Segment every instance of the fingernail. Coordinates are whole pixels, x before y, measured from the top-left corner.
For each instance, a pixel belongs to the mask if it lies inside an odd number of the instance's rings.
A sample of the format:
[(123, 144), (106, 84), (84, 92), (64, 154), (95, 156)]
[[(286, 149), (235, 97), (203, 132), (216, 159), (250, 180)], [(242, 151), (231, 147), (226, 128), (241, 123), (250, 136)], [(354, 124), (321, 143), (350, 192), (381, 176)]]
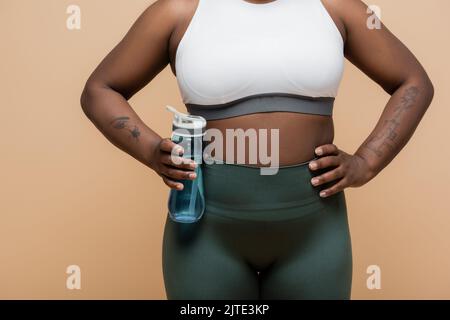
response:
[(190, 175), (189, 173), (189, 177), (192, 179), (196, 178), (196, 174), (195, 173), (191, 173)]
[(183, 185), (181, 184), (179, 184), (175, 187), (180, 190), (183, 189)]
[(310, 168), (312, 169), (316, 169), (317, 167), (317, 163), (315, 162), (310, 162)]
[(323, 150), (320, 148), (319, 148), (315, 150), (316, 154), (318, 155), (322, 155)]
[(318, 184), (319, 180), (317, 178), (313, 178), (311, 181), (313, 185), (314, 185)]
[(326, 191), (321, 191), (320, 194), (321, 197), (325, 197), (326, 195)]
[(197, 168), (197, 164), (196, 163), (192, 163), (191, 162), (190, 167), (194, 169)]

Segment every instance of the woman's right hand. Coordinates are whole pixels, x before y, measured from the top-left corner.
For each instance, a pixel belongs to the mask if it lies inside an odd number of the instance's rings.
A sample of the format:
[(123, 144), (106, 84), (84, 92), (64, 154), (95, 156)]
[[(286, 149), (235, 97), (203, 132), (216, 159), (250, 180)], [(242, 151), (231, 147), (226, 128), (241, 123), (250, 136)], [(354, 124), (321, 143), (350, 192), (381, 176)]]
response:
[(195, 169), (197, 165), (193, 160), (181, 157), (184, 151), (182, 147), (174, 142), (169, 138), (164, 138), (160, 140), (151, 156), (150, 166), (163, 180), (166, 185), (173, 189), (182, 190), (184, 186), (181, 182), (173, 181), (176, 180), (194, 180), (196, 177)]

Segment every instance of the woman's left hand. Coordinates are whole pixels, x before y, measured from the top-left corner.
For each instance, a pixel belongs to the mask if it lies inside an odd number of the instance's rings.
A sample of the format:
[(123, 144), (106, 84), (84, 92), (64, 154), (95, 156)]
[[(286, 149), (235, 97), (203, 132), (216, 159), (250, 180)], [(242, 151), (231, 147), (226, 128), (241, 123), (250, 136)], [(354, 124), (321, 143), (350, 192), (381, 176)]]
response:
[(373, 178), (374, 175), (365, 159), (358, 155), (351, 155), (339, 149), (333, 144), (327, 144), (319, 146), (315, 150), (315, 152), (320, 158), (309, 163), (309, 168), (314, 171), (314, 170), (323, 169), (329, 167), (333, 167), (333, 169), (326, 172), (311, 179), (311, 182), (315, 187), (334, 180), (338, 180), (335, 184), (328, 188), (321, 190), (320, 195), (322, 197), (327, 197), (343, 190), (348, 187), (358, 187), (363, 185)]

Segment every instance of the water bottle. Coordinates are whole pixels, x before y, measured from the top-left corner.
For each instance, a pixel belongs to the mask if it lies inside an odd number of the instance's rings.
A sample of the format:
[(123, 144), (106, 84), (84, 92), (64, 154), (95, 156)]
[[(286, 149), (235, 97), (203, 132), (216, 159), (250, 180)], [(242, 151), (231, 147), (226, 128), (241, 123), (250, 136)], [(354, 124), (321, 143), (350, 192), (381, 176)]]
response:
[(182, 146), (184, 150), (182, 157), (194, 160), (197, 164), (195, 170), (197, 177), (193, 180), (185, 179), (177, 181), (182, 183), (184, 186), (183, 190), (170, 189), (168, 204), (169, 216), (173, 221), (183, 223), (190, 223), (197, 222), (203, 215), (205, 207), (202, 172), (201, 167), (203, 150), (202, 145), (203, 137), (205, 133), (206, 121), (203, 117), (199, 116), (185, 114), (178, 111), (172, 106), (165, 106), (168, 110), (174, 113), (171, 139), (173, 142)]

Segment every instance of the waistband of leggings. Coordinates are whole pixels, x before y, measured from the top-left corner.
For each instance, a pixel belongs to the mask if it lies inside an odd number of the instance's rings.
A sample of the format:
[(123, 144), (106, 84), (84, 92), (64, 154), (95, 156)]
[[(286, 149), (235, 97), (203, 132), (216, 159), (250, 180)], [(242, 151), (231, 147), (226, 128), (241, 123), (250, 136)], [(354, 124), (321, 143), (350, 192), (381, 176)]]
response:
[(234, 164), (211, 163), (213, 164), (202, 163), (203, 180), (204, 184), (206, 205), (218, 212), (220, 211), (234, 216), (234, 211), (247, 212), (257, 212), (276, 210), (293, 209), (306, 206), (318, 208), (322, 206), (324, 200), (319, 195), (321, 187), (311, 185), (311, 178), (316, 175), (308, 166), (309, 161), (293, 165), (280, 167), (277, 173), (273, 175), (260, 175), (259, 167)]
[[(250, 168), (259, 170), (262, 168), (257, 166), (244, 164), (227, 162), (220, 159), (217, 159), (213, 157), (209, 156), (208, 158), (207, 156), (208, 162), (204, 162), (205, 165), (212, 165), (216, 164), (225, 165), (237, 166)], [(278, 166), (279, 169), (283, 169), (299, 167), (307, 166), (312, 161), (319, 159), (319, 157), (315, 157), (311, 159), (300, 163), (289, 165), (284, 165)]]

